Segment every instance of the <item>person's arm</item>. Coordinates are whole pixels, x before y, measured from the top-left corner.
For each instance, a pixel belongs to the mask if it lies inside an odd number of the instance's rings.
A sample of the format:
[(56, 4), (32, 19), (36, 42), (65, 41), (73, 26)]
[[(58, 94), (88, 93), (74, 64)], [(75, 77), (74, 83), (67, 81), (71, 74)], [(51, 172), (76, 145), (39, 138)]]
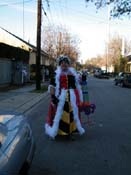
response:
[(49, 91), (50, 95), (55, 94), (55, 89), (56, 85), (55, 82), (55, 78), (53, 77), (51, 77), (48, 88), (48, 93)]
[(55, 95), (55, 87), (51, 86), (50, 87), (50, 95)]
[(51, 96), (51, 100), (53, 104), (57, 105), (59, 101), (57, 97), (55, 95), (55, 85), (56, 87), (55, 83), (55, 79), (53, 77), (50, 82), (50, 84), (48, 88), (48, 92), (49, 92)]
[(55, 95), (55, 88), (53, 87), (51, 87), (50, 90), (51, 99), (53, 104), (57, 105), (59, 101), (57, 97)]
[(82, 88), (79, 81), (79, 78), (76, 78), (76, 87), (78, 91), (81, 103), (82, 101), (83, 103), (83, 97)]

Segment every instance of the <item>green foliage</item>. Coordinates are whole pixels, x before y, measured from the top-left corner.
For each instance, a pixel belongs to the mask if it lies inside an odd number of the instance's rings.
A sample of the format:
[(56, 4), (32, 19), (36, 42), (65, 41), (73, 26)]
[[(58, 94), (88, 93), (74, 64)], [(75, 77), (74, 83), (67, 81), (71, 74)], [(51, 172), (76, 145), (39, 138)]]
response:
[(48, 90), (48, 86), (47, 85), (43, 85), (40, 90), (35, 89), (32, 91), (30, 92), (37, 93), (43, 93), (47, 91)]
[(125, 70), (128, 60), (124, 57), (121, 56), (120, 59), (120, 70), (121, 72), (125, 72), (127, 70)]
[(99, 9), (102, 7), (106, 6), (110, 4), (111, 10), (111, 16), (114, 17), (118, 17), (118, 18), (124, 15), (129, 16), (130, 18), (131, 14), (131, 0), (86, 0), (86, 2), (90, 2), (94, 3), (94, 4), (98, 10)]
[(118, 64), (115, 64), (114, 67), (114, 71), (115, 73), (119, 73), (120, 72), (120, 68)]

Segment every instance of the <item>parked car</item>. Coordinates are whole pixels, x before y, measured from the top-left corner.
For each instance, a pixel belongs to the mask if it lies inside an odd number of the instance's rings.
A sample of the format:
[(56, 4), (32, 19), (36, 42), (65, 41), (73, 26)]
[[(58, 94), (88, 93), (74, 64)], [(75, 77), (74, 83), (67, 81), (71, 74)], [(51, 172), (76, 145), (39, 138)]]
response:
[(100, 75), (99, 74), (98, 78), (103, 79), (109, 79), (110, 77), (109, 73), (107, 72), (102, 71)]
[(124, 72), (120, 72), (115, 78), (114, 81), (116, 86), (117, 85), (122, 85), (124, 76), (126, 73)]
[(31, 164), (35, 151), (35, 143), (30, 125), (27, 119), (24, 115), (13, 112), (0, 112), (0, 175), (15, 175), (22, 174), (26, 175)]
[(95, 70), (94, 74), (95, 75), (93, 76), (98, 78), (101, 73), (101, 70)]
[(110, 77), (109, 73), (105, 71), (101, 70), (97, 71), (96, 71), (94, 75), (96, 77), (102, 79), (109, 79)]
[(122, 87), (131, 87), (131, 73), (128, 73), (124, 75), (122, 83)]

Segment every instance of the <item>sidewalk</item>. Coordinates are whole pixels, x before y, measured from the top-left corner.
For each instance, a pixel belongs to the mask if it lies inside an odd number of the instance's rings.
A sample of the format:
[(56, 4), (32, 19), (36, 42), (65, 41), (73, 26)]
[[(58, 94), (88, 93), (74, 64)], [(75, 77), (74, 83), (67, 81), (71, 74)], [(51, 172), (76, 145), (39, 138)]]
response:
[(30, 110), (46, 96), (48, 95), (48, 92), (40, 93), (38, 93), (30, 92), (35, 89), (35, 84), (27, 86), (18, 89), (12, 90), (5, 92), (0, 92), (0, 110), (5, 111), (13, 111), (17, 112), (24, 113), (28, 112)]

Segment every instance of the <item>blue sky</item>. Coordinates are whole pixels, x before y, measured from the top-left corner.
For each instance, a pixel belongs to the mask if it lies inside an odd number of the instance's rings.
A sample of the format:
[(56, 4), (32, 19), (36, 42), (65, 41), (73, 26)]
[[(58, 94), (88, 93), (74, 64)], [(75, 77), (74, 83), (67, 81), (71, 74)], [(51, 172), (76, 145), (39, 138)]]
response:
[[(108, 26), (108, 12), (107, 7), (100, 10), (96, 13), (96, 9), (93, 4), (86, 4), (84, 0), (50, 0), (50, 8), (48, 8), (45, 0), (43, 0), (43, 6), (47, 14), (47, 18), (42, 12), (43, 17), (42, 24), (43, 27), (49, 25), (63, 25), (68, 29), (70, 33), (77, 35), (81, 41), (80, 45), (81, 55), (80, 60), (85, 60), (88, 58), (99, 55), (104, 53), (105, 49), (105, 44), (108, 39), (108, 28), (110, 25), (110, 35), (114, 35), (114, 33), (125, 36), (129, 40), (131, 37), (130, 30), (131, 32), (131, 20), (126, 19), (122, 20), (111, 20)], [(37, 0), (0, 0), (0, 26), (22, 38), (27, 41), (29, 40), (32, 44), (36, 45), (36, 37), (37, 15)]]

